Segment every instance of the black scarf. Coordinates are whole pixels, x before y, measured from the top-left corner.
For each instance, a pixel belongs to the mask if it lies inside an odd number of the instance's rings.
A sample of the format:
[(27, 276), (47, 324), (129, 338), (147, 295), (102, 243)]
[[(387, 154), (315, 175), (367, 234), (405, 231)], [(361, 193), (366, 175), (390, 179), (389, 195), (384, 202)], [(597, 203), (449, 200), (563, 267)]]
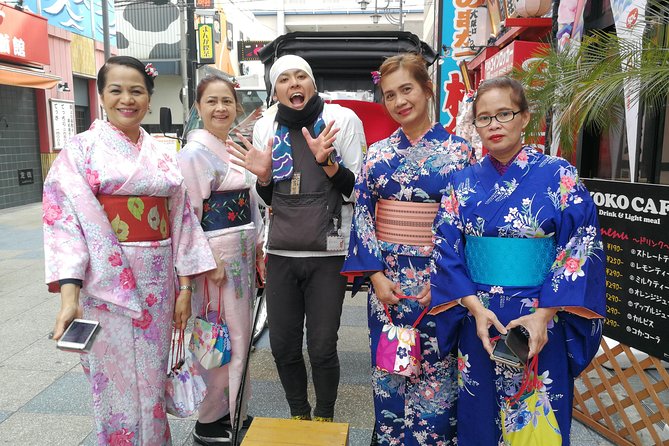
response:
[(278, 104), (278, 109), (276, 117), (276, 121), (281, 125), (285, 126), (291, 129), (300, 129), (304, 127), (310, 128), (314, 123), (322, 112), (324, 107), (324, 102), (316, 92), (313, 97), (307, 102), (303, 109), (299, 110), (294, 109), (281, 103)]

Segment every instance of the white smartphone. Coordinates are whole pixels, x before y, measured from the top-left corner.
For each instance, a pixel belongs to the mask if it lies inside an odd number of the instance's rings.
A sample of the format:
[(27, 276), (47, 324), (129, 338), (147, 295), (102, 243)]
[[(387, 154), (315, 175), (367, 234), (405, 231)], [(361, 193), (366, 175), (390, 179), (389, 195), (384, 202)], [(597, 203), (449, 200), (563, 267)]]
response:
[(89, 351), (98, 332), (100, 327), (99, 322), (91, 320), (78, 319), (74, 319), (67, 328), (62, 336), (57, 342), (57, 348), (68, 351), (83, 352)]

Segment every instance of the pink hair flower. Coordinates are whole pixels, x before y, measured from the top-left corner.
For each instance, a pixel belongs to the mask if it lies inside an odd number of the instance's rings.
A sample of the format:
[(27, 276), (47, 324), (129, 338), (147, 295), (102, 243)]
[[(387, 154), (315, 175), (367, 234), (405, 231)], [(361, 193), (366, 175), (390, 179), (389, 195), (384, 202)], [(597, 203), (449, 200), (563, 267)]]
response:
[(380, 71), (373, 71), (371, 72), (372, 78), (372, 80), (375, 85), (378, 85), (381, 80), (381, 75)]
[(147, 65), (146, 63), (145, 70), (146, 74), (153, 79), (155, 79), (158, 75), (159, 74), (157, 70), (152, 64), (153, 63), (148, 63)]

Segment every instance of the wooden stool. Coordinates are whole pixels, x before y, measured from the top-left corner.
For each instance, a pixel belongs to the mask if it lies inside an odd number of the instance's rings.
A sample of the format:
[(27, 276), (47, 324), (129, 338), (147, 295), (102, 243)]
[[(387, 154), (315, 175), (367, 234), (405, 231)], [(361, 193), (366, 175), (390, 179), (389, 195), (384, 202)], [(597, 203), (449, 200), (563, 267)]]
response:
[(289, 446), (348, 446), (348, 423), (336, 423), (283, 419), (254, 417), (253, 421), (242, 442), (241, 446), (278, 446), (282, 445)]

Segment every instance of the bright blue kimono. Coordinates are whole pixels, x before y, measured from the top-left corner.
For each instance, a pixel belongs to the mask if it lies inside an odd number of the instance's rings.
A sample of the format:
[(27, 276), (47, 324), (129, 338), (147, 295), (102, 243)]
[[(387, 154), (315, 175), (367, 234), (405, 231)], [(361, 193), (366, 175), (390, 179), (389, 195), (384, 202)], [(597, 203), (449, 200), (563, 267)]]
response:
[[(435, 247), (433, 255), (435, 266), (432, 273), (432, 305), (447, 304), (468, 295), (477, 295), (484, 306), (493, 311), (504, 325), (517, 318), (535, 311), (536, 307), (570, 307), (557, 313), (548, 326), (548, 342), (539, 355), (538, 370), (560, 428), (564, 446), (569, 445), (574, 379), (588, 364), (597, 351), (602, 331), (602, 318), (605, 314), (605, 258), (597, 217), (597, 210), (575, 168), (562, 159), (544, 155), (529, 147), (524, 147), (502, 177), (493, 166), (489, 157), (485, 157), (476, 165), (451, 175), (436, 221)], [(490, 359), (476, 333), (475, 319), (470, 313), (463, 317), (463, 307), (457, 305), (438, 315), (440, 326), (459, 325), (458, 364), (458, 444), (470, 446), (502, 445), (500, 415), (503, 399), (517, 393), (522, 373), (519, 369), (497, 363)], [(507, 287), (474, 283), (470, 278), (464, 255), (465, 234), (482, 237), (511, 237), (518, 238), (555, 237), (556, 245), (555, 259), (542, 285), (526, 287)], [(525, 419), (511, 415), (509, 419), (520, 424)], [(514, 252), (508, 252), (508, 262), (514, 262)], [(494, 328), (490, 330), (491, 337), (498, 334)]]
[[(374, 272), (381, 271), (391, 280), (400, 284), (403, 295), (416, 296), (429, 282), (432, 245), (414, 246), (384, 242), (377, 239), (375, 229), (377, 200), (382, 199), (430, 203), (438, 203), (443, 193), (447, 174), (476, 162), (472, 150), (464, 139), (451, 135), (438, 122), (420, 139), (412, 144), (400, 128), (388, 138), (370, 146), (355, 188), (356, 201), (348, 255), (342, 271), (344, 275), (357, 276), (356, 285)], [(375, 352), (383, 327), (388, 321), (383, 306), (370, 288), (368, 304), (368, 318), (372, 359), (372, 377), (376, 420), (375, 425), (376, 444), (409, 445), (452, 445), (455, 435), (455, 402), (457, 390), (455, 386), (456, 371), (454, 354), (438, 351), (434, 316), (426, 315), (417, 327), (421, 333), (422, 361), (422, 374), (418, 379), (412, 379), (378, 370), (375, 366)], [(401, 299), (400, 304), (390, 306), (390, 312), (395, 325), (412, 325), (423, 309), (415, 300)]]

